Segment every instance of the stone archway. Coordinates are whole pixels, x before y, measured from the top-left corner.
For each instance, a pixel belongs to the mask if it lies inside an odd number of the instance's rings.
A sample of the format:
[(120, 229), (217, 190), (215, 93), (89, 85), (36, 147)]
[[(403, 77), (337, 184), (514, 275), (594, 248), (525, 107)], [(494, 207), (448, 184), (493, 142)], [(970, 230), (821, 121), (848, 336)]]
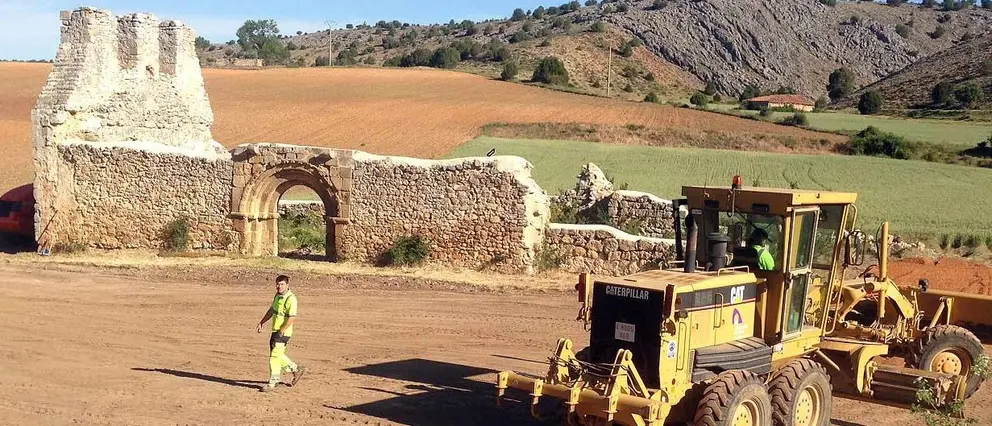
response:
[(324, 204), (324, 219), (326, 234), (326, 258), (331, 261), (339, 261), (344, 255), (343, 237), (350, 220), (350, 196), (353, 165), (348, 151), (281, 145), (264, 144), (243, 146), (234, 152), (235, 167), (234, 190), (232, 197), (232, 216), (234, 229), (240, 238), (240, 253), (253, 256), (278, 256), (278, 201), (287, 190), (298, 185), (306, 186), (315, 192)]

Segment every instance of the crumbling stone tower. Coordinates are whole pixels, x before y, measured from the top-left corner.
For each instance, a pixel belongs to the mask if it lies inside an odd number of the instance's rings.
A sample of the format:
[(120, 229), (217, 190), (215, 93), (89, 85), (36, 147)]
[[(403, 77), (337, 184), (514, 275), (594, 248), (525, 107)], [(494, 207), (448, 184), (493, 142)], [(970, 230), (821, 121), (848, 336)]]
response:
[(60, 158), (79, 151), (84, 143), (99, 146), (102, 153), (111, 155), (105, 148), (126, 147), (155, 152), (182, 154), (207, 159), (229, 158), (227, 151), (213, 139), (210, 130), (213, 117), (195, 50), (193, 31), (179, 21), (159, 21), (151, 14), (133, 14), (115, 17), (108, 11), (82, 7), (72, 12), (62, 11), (61, 42), (54, 61), (53, 69), (32, 113), (35, 157), (36, 238), (43, 249), (57, 243), (56, 236), (65, 234), (59, 226), (73, 223), (65, 218), (54, 222), (53, 217), (61, 212), (78, 211), (86, 201), (73, 196), (73, 180)]

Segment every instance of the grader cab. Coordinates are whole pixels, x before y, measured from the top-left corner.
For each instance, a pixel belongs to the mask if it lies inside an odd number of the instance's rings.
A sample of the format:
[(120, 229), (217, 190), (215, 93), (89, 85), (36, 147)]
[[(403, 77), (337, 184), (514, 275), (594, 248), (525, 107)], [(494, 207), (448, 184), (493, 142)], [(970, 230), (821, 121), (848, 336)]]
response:
[[(545, 417), (538, 405), (542, 398), (559, 400), (560, 412), (569, 425), (617, 424), (634, 426), (693, 423), (697, 425), (829, 425), (833, 394), (905, 407), (914, 404), (919, 387), (929, 387), (938, 406), (967, 398), (980, 387), (986, 360), (981, 342), (970, 331), (955, 324), (965, 321), (983, 323), (975, 310), (992, 308), (992, 298), (930, 290), (925, 281), (914, 287), (899, 287), (887, 277), (887, 224), (883, 224), (877, 239), (879, 262), (845, 280), (845, 273), (864, 264), (867, 237), (855, 228), (857, 194), (742, 187), (737, 176), (732, 187), (683, 187), (684, 200), (675, 200), (675, 213), (687, 206), (685, 250), (680, 233), (684, 220), (676, 214), (676, 262), (662, 268), (620, 277), (592, 277), (581, 273), (577, 287), (582, 305), (579, 316), (590, 332), (588, 347), (578, 350), (567, 337), (557, 341), (545, 376), (508, 371), (498, 373), (495, 381), (500, 404), (513, 392), (525, 391), (535, 417)], [(895, 354), (905, 357), (904, 367), (886, 361)]]

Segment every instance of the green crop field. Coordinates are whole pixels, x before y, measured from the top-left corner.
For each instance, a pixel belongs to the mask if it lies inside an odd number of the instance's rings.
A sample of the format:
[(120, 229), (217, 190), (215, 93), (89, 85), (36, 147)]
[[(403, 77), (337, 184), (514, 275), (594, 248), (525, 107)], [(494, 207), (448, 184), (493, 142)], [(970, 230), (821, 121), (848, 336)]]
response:
[(681, 196), (681, 185), (729, 185), (734, 174), (742, 175), (745, 184), (787, 188), (794, 182), (802, 189), (819, 189), (859, 193), (859, 227), (873, 234), (883, 220), (888, 220), (893, 231), (905, 234), (931, 235), (958, 234), (992, 237), (992, 221), (988, 218), (992, 207), (992, 170), (981, 168), (879, 158), (832, 155), (797, 155), (698, 149), (665, 148), (568, 141), (520, 140), (479, 137), (450, 152), (446, 158), (484, 156), (493, 147), (498, 155), (522, 156), (534, 164), (533, 177), (549, 194), (572, 188), (583, 164), (594, 162), (619, 182), (628, 182), (629, 189), (647, 192), (669, 199)]
[[(945, 145), (957, 148), (970, 148), (992, 136), (992, 123), (984, 122), (961, 122), (949, 120), (923, 119), (913, 119), (883, 116), (866, 116), (858, 114), (839, 112), (825, 112), (821, 113), (806, 113), (810, 128), (818, 130), (833, 131), (858, 132), (872, 125), (883, 131), (894, 133), (910, 140)], [(755, 116), (759, 111), (739, 110), (732, 110), (736, 105), (719, 104), (711, 107), (741, 115)], [(792, 115), (792, 113), (776, 112), (768, 119), (777, 121)]]

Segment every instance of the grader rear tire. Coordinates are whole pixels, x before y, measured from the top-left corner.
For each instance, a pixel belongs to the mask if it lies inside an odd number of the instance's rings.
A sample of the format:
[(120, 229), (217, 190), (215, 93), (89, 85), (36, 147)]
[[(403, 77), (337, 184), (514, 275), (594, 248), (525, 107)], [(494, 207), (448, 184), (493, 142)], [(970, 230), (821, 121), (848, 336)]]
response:
[(715, 381), (706, 388), (698, 404), (694, 422), (694, 426), (772, 426), (772, 407), (769, 394), (761, 378), (750, 372), (744, 371), (728, 371), (720, 374)]
[(808, 359), (798, 359), (790, 362), (776, 372), (769, 385), (769, 390), (773, 411), (772, 415), (775, 426), (829, 426), (832, 412), (832, 386), (827, 372), (820, 364)]
[(909, 367), (932, 371), (963, 375), (967, 377), (965, 398), (970, 397), (979, 389), (984, 379), (973, 372), (976, 360), (985, 353), (981, 342), (975, 335), (965, 328), (953, 325), (940, 325), (928, 329), (917, 339), (906, 358), (906, 363)]

